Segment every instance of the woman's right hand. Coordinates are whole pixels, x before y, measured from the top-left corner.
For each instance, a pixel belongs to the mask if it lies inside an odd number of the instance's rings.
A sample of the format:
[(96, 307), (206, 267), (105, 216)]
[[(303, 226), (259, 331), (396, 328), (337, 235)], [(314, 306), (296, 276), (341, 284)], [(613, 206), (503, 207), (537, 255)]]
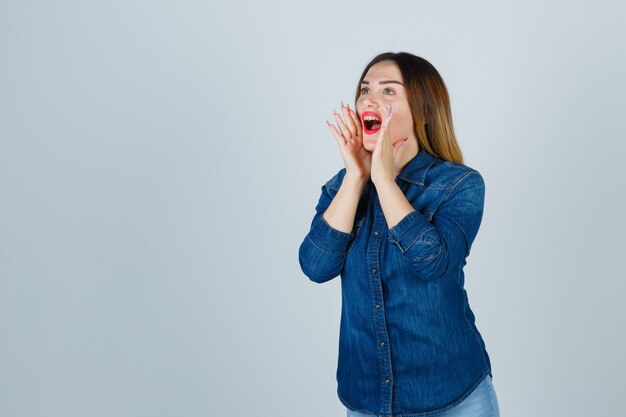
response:
[(337, 112), (333, 110), (338, 127), (326, 121), (331, 131), (337, 140), (346, 169), (346, 176), (350, 176), (361, 181), (366, 181), (370, 178), (371, 168), (372, 153), (364, 148), (362, 142), (362, 125), (355, 111), (346, 106), (341, 103), (342, 112), (346, 120), (345, 122)]

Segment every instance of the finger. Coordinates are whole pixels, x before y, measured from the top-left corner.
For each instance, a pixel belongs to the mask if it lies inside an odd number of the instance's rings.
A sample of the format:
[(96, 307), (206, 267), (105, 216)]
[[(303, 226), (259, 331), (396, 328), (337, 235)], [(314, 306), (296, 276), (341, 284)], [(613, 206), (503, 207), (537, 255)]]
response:
[(389, 110), (386, 128), (385, 134), (388, 142), (391, 146), (391, 140), (389, 131), (390, 123), (393, 117), (392, 109), (390, 103), (389, 108)]
[(378, 138), (383, 141), (389, 141), (389, 128), (390, 122), (392, 118), (391, 105), (389, 105), (383, 115), (383, 119), (380, 132), (379, 133)]
[(353, 110), (348, 106), (349, 113), (357, 128), (357, 133), (356, 133), (358, 137), (362, 137), (362, 131), (363, 127), (360, 119), (356, 112)]
[(386, 130), (387, 130), (390, 121), (393, 115), (392, 110), (391, 104), (389, 104), (386, 108), (386, 109), (383, 115), (382, 128)]
[(342, 111), (346, 120), (346, 125), (350, 131), (352, 136), (355, 136), (357, 133), (357, 128), (350, 113), (350, 111), (348, 107), (343, 104), (343, 102), (341, 103), (342, 107)]
[(331, 132), (335, 137), (341, 148), (341, 146), (346, 144), (346, 139), (342, 136), (340, 131), (332, 124), (327, 121), (326, 122), (328, 126), (331, 131)]
[(377, 138), (374, 151), (372, 152), (375, 154), (379, 156), (383, 145), (384, 139), (384, 132), (382, 126), (377, 137)]
[(344, 136), (346, 140), (350, 138), (352, 136), (350, 131), (346, 125), (341, 117), (341, 116), (334, 108), (333, 110), (334, 116), (337, 123), (339, 127), (340, 133)]

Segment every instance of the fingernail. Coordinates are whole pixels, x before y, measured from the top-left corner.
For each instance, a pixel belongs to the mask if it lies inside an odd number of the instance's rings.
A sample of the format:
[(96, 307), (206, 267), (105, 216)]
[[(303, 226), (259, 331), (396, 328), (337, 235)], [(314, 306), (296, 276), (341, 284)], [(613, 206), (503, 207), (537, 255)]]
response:
[(330, 123), (326, 120), (327, 125), (331, 126), (330, 125)]
[(346, 107), (344, 103), (343, 102), (342, 100), (341, 102), (341, 106), (342, 108)]

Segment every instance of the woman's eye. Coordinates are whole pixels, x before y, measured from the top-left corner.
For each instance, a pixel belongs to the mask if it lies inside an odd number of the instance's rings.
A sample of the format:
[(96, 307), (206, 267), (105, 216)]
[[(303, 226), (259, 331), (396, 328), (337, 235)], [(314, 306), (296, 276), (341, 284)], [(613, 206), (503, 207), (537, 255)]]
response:
[[(384, 94), (389, 95), (394, 95), (395, 93), (394, 91), (388, 88), (387, 88), (383, 90)], [(368, 89), (366, 88), (362, 88), (360, 91), (361, 94), (366, 94), (368, 91)], [(390, 93), (392, 94), (388, 94), (388, 92)]]

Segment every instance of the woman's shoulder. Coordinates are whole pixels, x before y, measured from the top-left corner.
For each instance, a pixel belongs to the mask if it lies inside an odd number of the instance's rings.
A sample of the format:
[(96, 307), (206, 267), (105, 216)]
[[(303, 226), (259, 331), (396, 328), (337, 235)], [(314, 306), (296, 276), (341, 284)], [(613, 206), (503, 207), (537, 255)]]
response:
[(461, 163), (442, 159), (435, 156), (425, 178), (426, 182), (430, 186), (442, 188), (453, 188), (461, 182), (469, 180), (484, 184), (484, 180), (479, 170), (474, 167)]
[[(425, 182), (424, 187), (445, 188), (453, 188), (463, 181), (473, 181), (480, 185), (484, 186), (484, 180), (479, 170), (469, 165), (447, 160), (434, 156), (432, 163), (428, 168), (424, 178)], [(346, 167), (340, 169), (325, 182), (324, 186), (329, 190), (338, 191), (342, 183), (346, 173)]]
[(346, 168), (344, 167), (343, 167), (329, 179), (328, 179), (324, 185), (326, 188), (338, 191), (341, 185), (346, 172)]

